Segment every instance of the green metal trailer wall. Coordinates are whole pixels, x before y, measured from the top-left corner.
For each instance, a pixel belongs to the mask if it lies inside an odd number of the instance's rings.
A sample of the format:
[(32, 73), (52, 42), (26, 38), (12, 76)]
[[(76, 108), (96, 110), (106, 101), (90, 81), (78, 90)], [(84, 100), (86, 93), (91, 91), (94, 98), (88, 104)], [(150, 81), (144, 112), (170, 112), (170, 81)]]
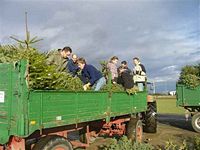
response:
[(177, 84), (176, 86), (177, 98), (177, 105), (180, 106), (199, 106), (200, 108), (200, 86), (193, 89), (190, 88), (186, 86), (181, 84)]
[(19, 63), (13, 64), (15, 63), (11, 64), (0, 64), (0, 94), (1, 92), (0, 99), (0, 144), (2, 144), (8, 141), (9, 136), (12, 135), (24, 136), (24, 123), (26, 112), (23, 108), (24, 108), (24, 101), (26, 101), (26, 96), (27, 90), (23, 89), (25, 85), (24, 74), (25, 76), (25, 70), (24, 66), (20, 69), (21, 64)]
[(147, 92), (140, 92), (134, 95), (129, 95), (124, 92), (115, 93), (105, 92), (84, 92), (62, 91), (28, 90), (25, 78), (26, 66), (26, 61), (22, 61), (16, 64), (0, 64), (0, 144), (4, 144), (8, 141), (10, 136), (13, 135), (21, 137), (27, 137), (37, 130), (48, 128), (61, 126), (65, 125), (76, 124), (83, 122), (92, 121), (100, 119), (105, 119), (109, 122), (110, 117), (114, 117), (138, 112), (142, 112), (146, 110), (147, 104), (146, 100)]
[(113, 93), (110, 98), (108, 92), (79, 92), (55, 91), (43, 92), (45, 91), (34, 91), (30, 93), (28, 107), (29, 130), (28, 135), (38, 129), (47, 128), (65, 125), (73, 124), (77, 124), (83, 122), (91, 121), (118, 116), (139, 112), (146, 110), (146, 93), (139, 93), (136, 95), (128, 95), (124, 92), (120, 93)]

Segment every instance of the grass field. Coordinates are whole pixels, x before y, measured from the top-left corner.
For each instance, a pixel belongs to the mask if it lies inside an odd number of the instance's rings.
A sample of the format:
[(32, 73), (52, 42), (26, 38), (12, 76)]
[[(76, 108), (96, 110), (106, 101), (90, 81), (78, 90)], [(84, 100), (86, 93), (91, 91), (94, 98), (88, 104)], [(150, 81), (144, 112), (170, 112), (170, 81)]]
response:
[(157, 104), (158, 114), (183, 114), (185, 113), (185, 109), (184, 109), (181, 107), (177, 107), (176, 104), (176, 98), (174, 97), (158, 97), (156, 98)]

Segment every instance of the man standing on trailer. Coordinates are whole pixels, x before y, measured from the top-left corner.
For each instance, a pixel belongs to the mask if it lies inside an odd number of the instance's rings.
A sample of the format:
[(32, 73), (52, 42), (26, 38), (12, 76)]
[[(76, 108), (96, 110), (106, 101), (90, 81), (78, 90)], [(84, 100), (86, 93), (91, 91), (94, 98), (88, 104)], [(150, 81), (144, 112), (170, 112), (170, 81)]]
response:
[(140, 59), (138, 57), (134, 57), (136, 58), (133, 58), (133, 63), (135, 66), (134, 71), (134, 75), (133, 77), (134, 81), (138, 87), (139, 89), (139, 91), (143, 91), (144, 89), (145, 82), (147, 81), (146, 72), (146, 70), (143, 64), (141, 64)]
[(50, 65), (54, 65), (58, 68), (55, 70), (60, 71), (66, 71), (66, 67), (69, 60), (69, 58), (72, 52), (72, 49), (69, 47), (67, 46), (65, 47), (57, 52), (51, 55), (47, 60), (47, 64)]

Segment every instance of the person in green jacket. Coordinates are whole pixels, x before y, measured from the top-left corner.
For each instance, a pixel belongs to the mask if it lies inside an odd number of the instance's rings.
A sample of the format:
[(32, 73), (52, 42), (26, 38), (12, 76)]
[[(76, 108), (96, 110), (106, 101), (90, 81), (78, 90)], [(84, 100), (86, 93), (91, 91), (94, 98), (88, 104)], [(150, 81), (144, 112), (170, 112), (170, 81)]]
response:
[(66, 71), (66, 67), (70, 56), (72, 52), (72, 49), (69, 47), (64, 47), (64, 48), (60, 50), (59, 48), (58, 51), (54, 53), (48, 58), (47, 59), (47, 64), (50, 65), (54, 65), (58, 68), (55, 70), (60, 71)]

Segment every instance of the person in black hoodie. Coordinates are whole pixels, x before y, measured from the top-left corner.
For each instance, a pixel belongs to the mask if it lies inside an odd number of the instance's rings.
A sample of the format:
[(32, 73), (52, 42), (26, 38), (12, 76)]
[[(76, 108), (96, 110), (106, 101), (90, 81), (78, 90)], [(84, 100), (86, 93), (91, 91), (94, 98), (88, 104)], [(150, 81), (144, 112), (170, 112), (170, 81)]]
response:
[(123, 86), (125, 90), (133, 88), (134, 84), (133, 79), (133, 77), (128, 69), (122, 66), (118, 68), (119, 74), (118, 80), (118, 84), (122, 84), (122, 86)]
[(124, 67), (122, 68), (127, 69), (127, 70), (131, 75), (132, 73), (132, 71), (128, 68), (128, 64), (127, 61), (123, 61), (122, 60), (121, 65), (120, 67)]

